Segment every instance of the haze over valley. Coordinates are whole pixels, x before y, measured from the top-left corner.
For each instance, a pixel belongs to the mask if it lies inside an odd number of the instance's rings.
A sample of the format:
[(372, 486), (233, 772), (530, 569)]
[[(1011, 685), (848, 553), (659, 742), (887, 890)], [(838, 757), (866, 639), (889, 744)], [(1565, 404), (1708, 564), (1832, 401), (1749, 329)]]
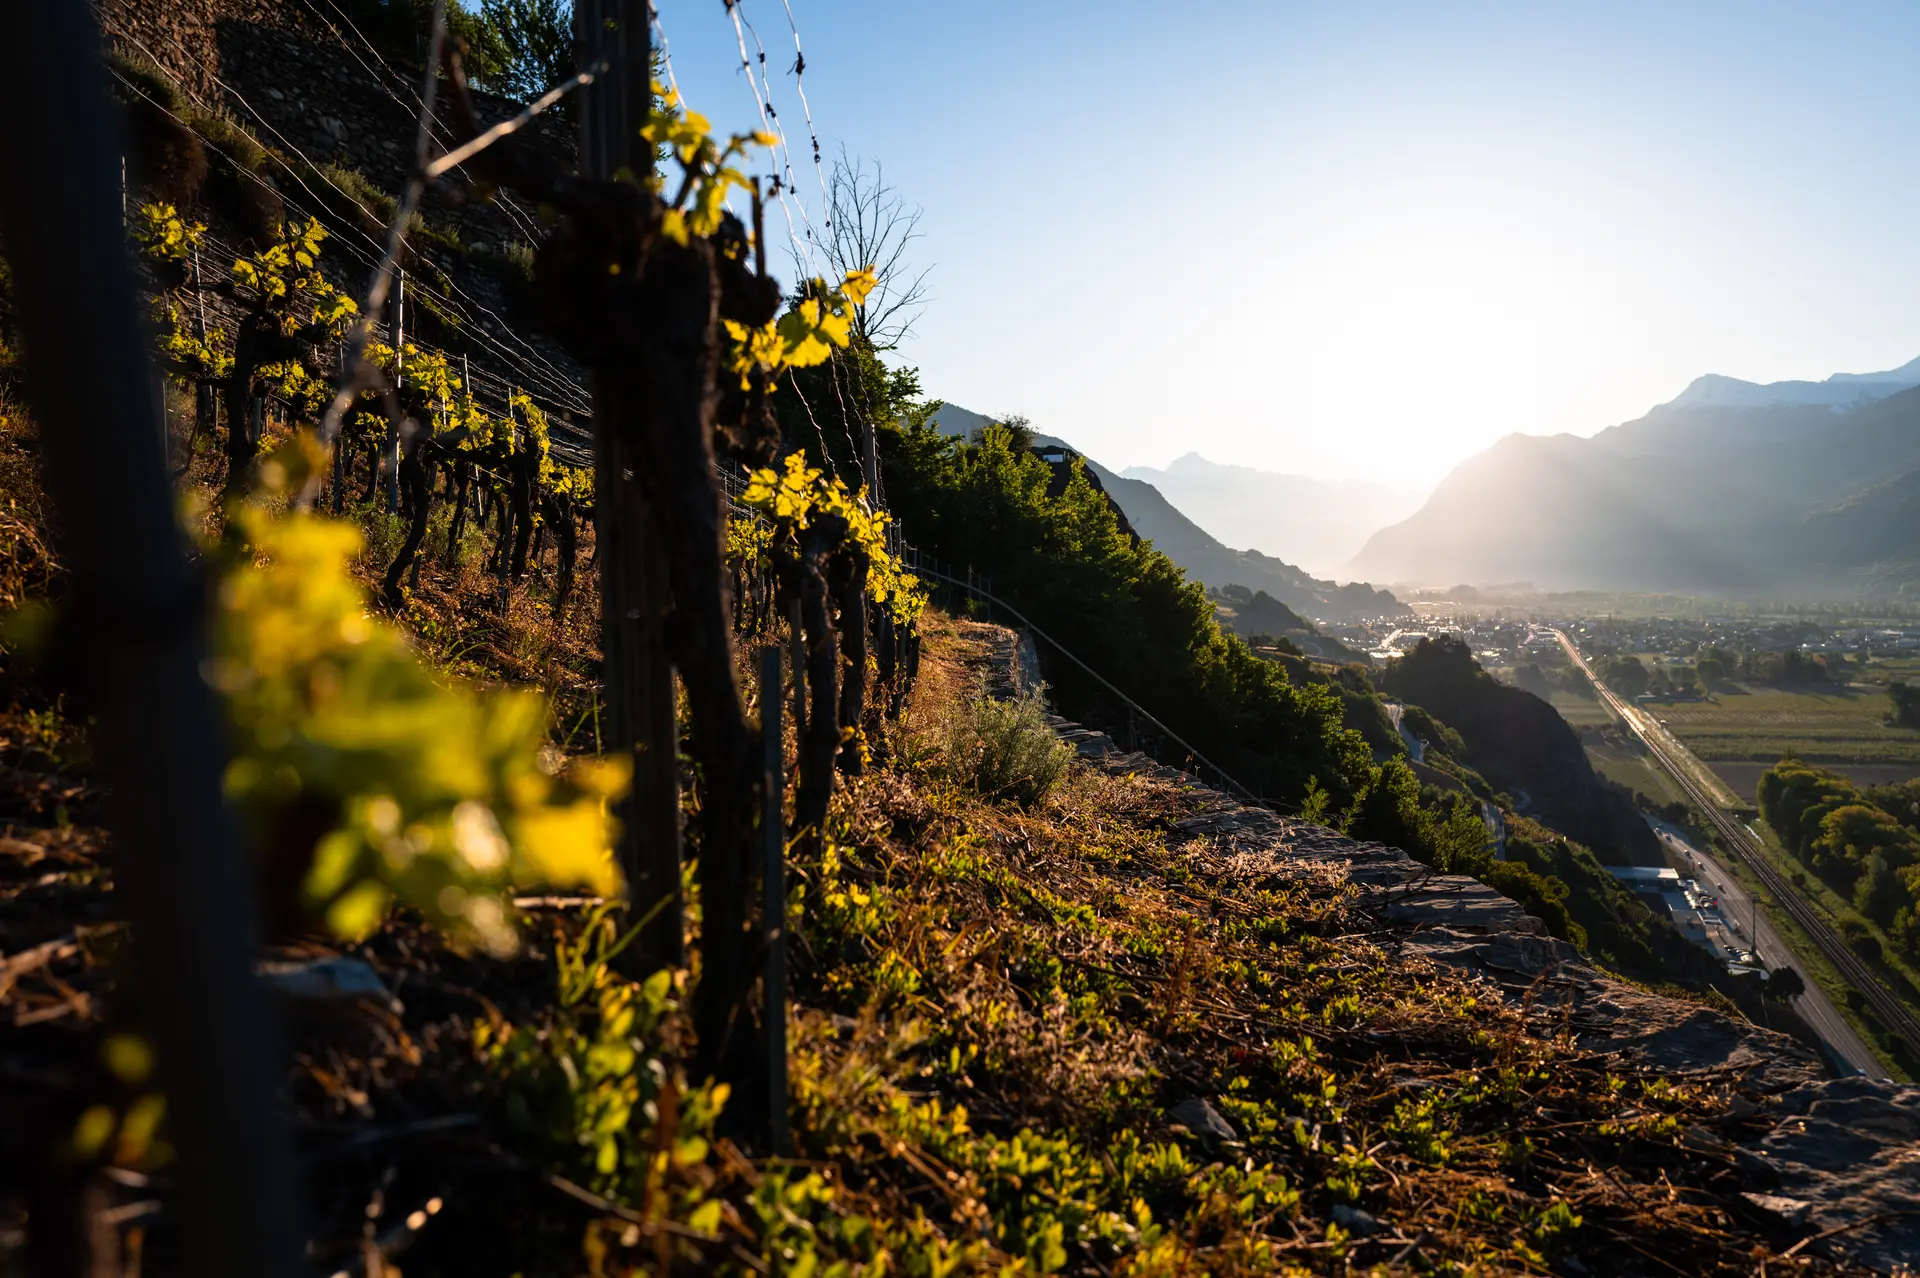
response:
[(1886, 372), (1759, 385), (1717, 375), (1700, 376), (1681, 395), (1638, 418), (1591, 436), (1513, 434), (1455, 467), (1416, 513), (1375, 533), (1343, 570), (1347, 575), (1419, 584), (1530, 582), (1544, 590), (1600, 589), (1814, 598), (1905, 597), (1920, 573), (1920, 360)]
[[(1890, 370), (1768, 383), (1704, 373), (1668, 402), (1593, 435), (1513, 433), (1457, 464), (1429, 493), (1371, 481), (1268, 471), (1186, 453), (1163, 467), (1108, 468), (1090, 455), (1087, 462), (1139, 531), (1208, 585), (1248, 584), (1322, 619), (1354, 615), (1352, 603), (1331, 603), (1334, 582), (1388, 586), (1401, 593), (1463, 584), (1543, 591), (1619, 591), (1755, 598), (1910, 599), (1920, 590), (1920, 358)], [(991, 419), (949, 404), (937, 419), (943, 430), (964, 437)], [(1041, 433), (1038, 442), (1073, 447), (1072, 442)]]
[(1373, 480), (1330, 478), (1266, 471), (1243, 465), (1223, 464), (1189, 451), (1161, 469), (1132, 465), (1119, 474), (1149, 483), (1209, 533), (1223, 542), (1287, 559), (1318, 575), (1332, 576), (1353, 558), (1373, 532), (1416, 512), (1428, 494), (1425, 490), (1397, 488)]

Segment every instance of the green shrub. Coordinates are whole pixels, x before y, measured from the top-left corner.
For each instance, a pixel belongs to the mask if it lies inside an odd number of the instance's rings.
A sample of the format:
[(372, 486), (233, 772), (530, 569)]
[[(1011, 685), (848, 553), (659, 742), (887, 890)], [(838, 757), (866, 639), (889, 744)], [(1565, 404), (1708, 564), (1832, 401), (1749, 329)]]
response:
[(1882, 958), (1882, 945), (1866, 921), (1856, 916), (1846, 915), (1839, 920), (1838, 931), (1852, 949), (1864, 958), (1877, 962)]
[(1003, 701), (983, 697), (963, 705), (947, 724), (947, 754), (952, 768), (984, 795), (1031, 806), (1045, 797), (1064, 774), (1074, 754), (1046, 723), (1044, 701), (1038, 689), (1016, 699)]
[(347, 216), (359, 227), (372, 233), (383, 232), (390, 221), (397, 206), (394, 198), (382, 190), (359, 170), (343, 165), (328, 163), (318, 167), (315, 172), (321, 183), (320, 192), (330, 205), (350, 201), (353, 207), (346, 210)]
[(1551, 935), (1567, 941), (1577, 949), (1585, 951), (1589, 942), (1585, 929), (1573, 920), (1565, 904), (1570, 892), (1568, 884), (1555, 876), (1543, 876), (1524, 864), (1508, 861), (1496, 861), (1488, 864), (1479, 876), (1485, 884), (1513, 900), (1544, 924)]
[(352, 510), (353, 521), (360, 526), (364, 539), (361, 554), (363, 563), (381, 571), (395, 558), (408, 533), (407, 523), (398, 514), (387, 511), (381, 503), (384, 499), (377, 496), (374, 503), (358, 506)]

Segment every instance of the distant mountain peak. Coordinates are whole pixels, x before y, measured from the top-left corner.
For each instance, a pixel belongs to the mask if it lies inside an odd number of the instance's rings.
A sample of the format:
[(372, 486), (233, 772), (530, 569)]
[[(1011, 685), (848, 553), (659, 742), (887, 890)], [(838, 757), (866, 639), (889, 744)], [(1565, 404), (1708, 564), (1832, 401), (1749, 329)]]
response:
[(1920, 361), (1889, 371), (1762, 386), (1723, 376), (1702, 377), (1679, 399), (1592, 437), (1511, 435), (1454, 468), (1419, 513), (1374, 535), (1344, 571), (1393, 583), (1531, 579), (1547, 590), (1600, 589), (1829, 599), (1880, 590), (1898, 596), (1915, 572), (1917, 516), (1909, 518), (1905, 489), (1871, 493), (1870, 486), (1920, 469)]
[(1790, 380), (1761, 384), (1719, 374), (1708, 374), (1695, 378), (1682, 393), (1662, 408), (1703, 407), (1762, 407), (1780, 404), (1848, 406), (1885, 397), (1897, 391), (1920, 384), (1920, 357), (1895, 369), (1866, 373), (1836, 373), (1821, 381)]
[[(1320, 620), (1347, 620), (1359, 617), (1401, 616), (1409, 610), (1389, 593), (1360, 582), (1341, 583), (1320, 579), (1293, 563), (1252, 550), (1236, 550), (1194, 522), (1153, 483), (1134, 474), (1112, 472), (1055, 436), (1035, 435), (1035, 444), (1043, 448), (1058, 447), (1078, 455), (1136, 533), (1167, 555), (1194, 580), (1216, 588), (1239, 586), (1263, 592), (1298, 612)], [(1222, 467), (1192, 452), (1165, 471), (1133, 468), (1159, 478), (1183, 470), (1177, 478), (1204, 484), (1227, 473), (1237, 482), (1288, 483), (1310, 487), (1326, 483), (1299, 476), (1272, 475), (1248, 467)], [(932, 424), (944, 434), (964, 438), (991, 419), (947, 402), (932, 417)], [(1296, 507), (1298, 502), (1267, 500), (1265, 506)]]
[(1221, 469), (1248, 469), (1244, 467), (1230, 467), (1224, 464), (1211, 461), (1196, 451), (1189, 451), (1169, 463), (1165, 469), (1168, 473), (1181, 472), (1202, 472)]

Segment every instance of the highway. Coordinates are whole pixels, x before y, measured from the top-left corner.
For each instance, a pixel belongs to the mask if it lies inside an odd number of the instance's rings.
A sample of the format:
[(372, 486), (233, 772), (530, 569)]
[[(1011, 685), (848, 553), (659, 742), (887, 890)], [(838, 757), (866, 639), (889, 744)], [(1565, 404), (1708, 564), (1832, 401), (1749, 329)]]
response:
[[(1920, 1055), (1920, 1021), (1876, 978), (1864, 961), (1834, 933), (1817, 911), (1767, 859), (1757, 836), (1722, 808), (1681, 745), (1646, 714), (1628, 704), (1605, 685), (1565, 633), (1556, 629), (1554, 633), (1572, 664), (1587, 677), (1606, 705), (1641, 741), (1717, 831), (1726, 847), (1754, 874), (1848, 984), (1860, 992), (1877, 1019), (1904, 1039), (1910, 1050)], [(1886, 1072), (1809, 976), (1806, 993), (1794, 1006), (1827, 1043), (1835, 1055), (1871, 1077), (1885, 1078)], [(1702, 850), (1690, 849), (1720, 872), (1709, 879), (1737, 915), (1754, 916), (1746, 892), (1735, 894), (1736, 880)], [(1772, 965), (1769, 949), (1782, 956), (1791, 956), (1791, 951), (1762, 917), (1757, 950)]]
[[(1678, 863), (1691, 869), (1691, 876), (1720, 902), (1719, 914), (1745, 948), (1751, 948), (1767, 968), (1793, 967), (1806, 977), (1805, 966), (1763, 912), (1756, 911), (1750, 894), (1723, 864), (1687, 839), (1685, 832), (1664, 822), (1653, 821), (1656, 832)], [(1795, 1012), (1823, 1039), (1833, 1057), (1870, 1078), (1889, 1077), (1864, 1040), (1816, 983), (1808, 977), (1803, 995), (1792, 1001)]]

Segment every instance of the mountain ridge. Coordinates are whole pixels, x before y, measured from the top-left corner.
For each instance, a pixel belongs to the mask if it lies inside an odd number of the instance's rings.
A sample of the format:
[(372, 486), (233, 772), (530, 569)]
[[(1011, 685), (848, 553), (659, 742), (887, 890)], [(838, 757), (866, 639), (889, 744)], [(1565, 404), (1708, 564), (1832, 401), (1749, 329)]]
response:
[(1920, 356), (1895, 369), (1866, 373), (1835, 373), (1820, 381), (1792, 379), (1760, 384), (1712, 372), (1696, 378), (1668, 406), (1689, 406), (1697, 404), (1718, 404), (1753, 406), (1772, 403), (1851, 404), (1863, 397), (1876, 398), (1920, 384)]
[[(1267, 594), (1315, 621), (1343, 622), (1364, 617), (1406, 615), (1411, 611), (1389, 592), (1359, 581), (1342, 582), (1316, 578), (1300, 567), (1254, 550), (1235, 550), (1204, 530), (1150, 483), (1110, 470), (1056, 436), (1035, 434), (1037, 446), (1064, 448), (1081, 457), (1137, 534), (1163, 552), (1195, 580), (1214, 589), (1236, 584)], [(946, 402), (930, 420), (943, 434), (965, 438), (996, 420)]]
[(1371, 533), (1414, 512), (1425, 495), (1422, 490), (1405, 490), (1365, 478), (1332, 479), (1212, 461), (1191, 450), (1163, 468), (1132, 466), (1120, 472), (1123, 476), (1149, 482), (1210, 534), (1227, 544), (1260, 549), (1283, 557), (1316, 574), (1327, 575), (1354, 556)]
[[(1835, 375), (1857, 399), (1844, 405), (1786, 397), (1745, 404), (1682, 396), (1591, 437), (1514, 433), (1458, 464), (1414, 515), (1375, 533), (1342, 571), (1398, 584), (1529, 579), (1545, 589), (1644, 589), (1704, 593), (1786, 593), (1825, 598), (1884, 593), (1920, 576), (1897, 566), (1920, 562), (1911, 520), (1871, 520), (1874, 507), (1853, 501), (1875, 487), (1920, 469), (1920, 385), (1899, 384), (1920, 372), (1920, 360), (1885, 374)], [(1769, 387), (1817, 387), (1830, 383), (1776, 383)]]

